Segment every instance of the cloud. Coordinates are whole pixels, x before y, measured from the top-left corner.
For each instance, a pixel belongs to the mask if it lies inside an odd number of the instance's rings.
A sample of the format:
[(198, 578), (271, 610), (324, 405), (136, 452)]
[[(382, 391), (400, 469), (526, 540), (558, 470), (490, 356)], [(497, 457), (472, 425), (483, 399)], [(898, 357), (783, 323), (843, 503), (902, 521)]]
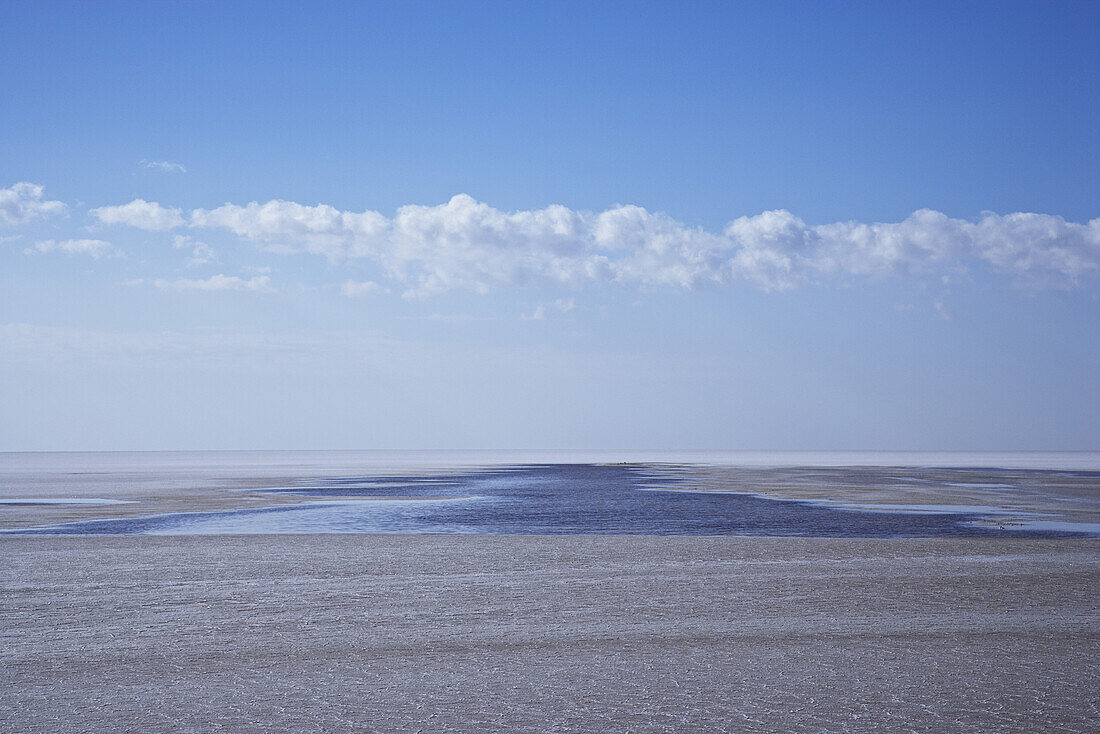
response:
[(726, 228), (726, 234), (741, 247), (732, 264), (736, 271), (769, 287), (787, 287), (814, 276), (874, 276), (930, 274), (975, 263), (988, 265), (997, 271), (1031, 278), (1056, 277), (1071, 281), (1100, 272), (1100, 218), (1085, 224), (1068, 222), (1059, 216), (1019, 212), (1002, 216), (987, 211), (976, 221), (954, 219), (933, 210), (919, 210), (899, 223), (873, 223), (845, 222), (811, 227), (787, 212), (779, 211), (737, 219)]
[(565, 314), (575, 309), (575, 300), (571, 299), (557, 299), (553, 302), (548, 304), (538, 304), (531, 314), (521, 314), (521, 320), (544, 320), (551, 311), (555, 311)]
[[(461, 194), (438, 206), (404, 205), (391, 218), (375, 211), (351, 212), (323, 204), (307, 205), (282, 200), (195, 210), (189, 215), (191, 227), (224, 230), (274, 251), (313, 253), (336, 263), (364, 258), (378, 263), (387, 277), (405, 285), (405, 297), (415, 298), (456, 289), (480, 292), (533, 285), (578, 288), (607, 283), (633, 288), (667, 287), (688, 290), (746, 282), (770, 292), (814, 282), (900, 276), (940, 278), (980, 267), (1012, 276), (1021, 284), (1070, 286), (1100, 272), (1100, 219), (1078, 224), (1054, 215), (1031, 213), (998, 214), (987, 212), (974, 220), (951, 218), (937, 211), (919, 210), (902, 221), (889, 223), (850, 221), (811, 226), (789, 211), (776, 210), (734, 219), (716, 233), (637, 206), (619, 205), (598, 213), (576, 211), (556, 204), (543, 209), (505, 212)], [(181, 213), (138, 200), (126, 206), (138, 222), (149, 218), (177, 227)], [(156, 207), (155, 214), (145, 215), (146, 207)]]
[(0, 225), (17, 225), (26, 223), (36, 219), (61, 214), (66, 211), (66, 206), (63, 202), (44, 199), (44, 186), (23, 182), (19, 182), (8, 188), (0, 189)]
[(289, 250), (298, 250), (325, 256), (335, 260), (372, 254), (388, 227), (388, 221), (383, 215), (369, 211), (361, 213), (343, 212), (326, 205), (309, 206), (275, 199), (262, 205), (255, 202), (242, 206), (227, 204), (212, 210), (195, 209), (191, 215), (191, 226), (226, 229), (251, 241), (279, 244), (284, 242)]
[(182, 164), (165, 160), (154, 160), (144, 159), (139, 163), (143, 168), (170, 172), (187, 173), (186, 167)]
[(364, 281), (360, 282), (349, 280), (343, 283), (340, 290), (341, 294), (350, 298), (363, 296), (383, 291), (384, 289), (380, 284), (370, 281)]
[(180, 209), (162, 207), (159, 203), (146, 201), (142, 199), (136, 199), (127, 204), (94, 208), (89, 211), (102, 223), (109, 225), (123, 225), (149, 231), (169, 230), (181, 226), (185, 223)]
[[(270, 292), (274, 290), (271, 285), (270, 277), (265, 275), (255, 276), (246, 280), (238, 276), (229, 276), (218, 274), (205, 279), (178, 279), (172, 280), (158, 279), (149, 281), (156, 289), (167, 291), (235, 291), (258, 292)], [(132, 281), (132, 284), (140, 284), (146, 281)]]
[(23, 253), (27, 254), (50, 253), (55, 252), (62, 253), (70, 256), (75, 255), (88, 255), (95, 259), (117, 256), (118, 252), (110, 242), (97, 239), (72, 239), (68, 240), (46, 240), (37, 242), (33, 248), (26, 248)]
[(207, 244), (203, 242), (197, 241), (186, 235), (176, 235), (173, 239), (173, 247), (177, 249), (192, 249), (192, 255), (186, 263), (190, 266), (195, 266), (214, 263), (219, 261), (213, 249)]

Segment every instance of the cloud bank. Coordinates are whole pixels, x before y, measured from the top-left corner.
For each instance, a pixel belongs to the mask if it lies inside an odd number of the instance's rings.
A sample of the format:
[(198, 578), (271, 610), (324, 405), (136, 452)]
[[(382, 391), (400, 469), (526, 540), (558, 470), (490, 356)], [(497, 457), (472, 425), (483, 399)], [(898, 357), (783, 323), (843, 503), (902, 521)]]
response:
[(380, 264), (389, 278), (408, 284), (407, 295), (422, 296), (457, 288), (485, 292), (495, 288), (543, 284), (577, 287), (597, 283), (693, 289), (745, 281), (767, 290), (784, 290), (810, 281), (867, 276), (916, 275), (958, 271), (977, 263), (1028, 281), (1071, 284), (1100, 272), (1100, 219), (1075, 224), (1055, 215), (1030, 213), (984, 214), (974, 221), (951, 218), (937, 211), (921, 210), (897, 223), (842, 222), (810, 226), (789, 211), (777, 210), (735, 219), (717, 234), (635, 206), (618, 206), (599, 213), (578, 212), (559, 205), (531, 211), (504, 212), (460, 194), (441, 206), (402, 206), (392, 219), (373, 211), (351, 212), (324, 205), (311, 206), (280, 200), (193, 210), (189, 222), (192, 227), (228, 230), (239, 237), (280, 251), (313, 253), (337, 261), (366, 258)]
[[(460, 193), (441, 206), (403, 205), (392, 217), (370, 210), (358, 212), (281, 200), (224, 205), (211, 209), (184, 210), (141, 199), (89, 210), (101, 225), (134, 227), (145, 231), (196, 230), (223, 231), (273, 252), (314, 254), (335, 264), (364, 260), (375, 263), (385, 278), (403, 285), (405, 297), (421, 297), (452, 290), (488, 291), (529, 285), (578, 288), (609, 283), (633, 288), (665, 287), (689, 290), (744, 282), (768, 291), (781, 291), (809, 283), (901, 276), (933, 278), (958, 275), (977, 267), (1008, 275), (1019, 283), (1035, 286), (1073, 286), (1100, 273), (1100, 218), (1082, 223), (1043, 213), (982, 214), (974, 220), (954, 218), (933, 210), (919, 210), (900, 222), (840, 222), (812, 225), (783, 209), (735, 218), (719, 231), (710, 231), (637, 206), (619, 205), (600, 212), (577, 211), (556, 204), (542, 209), (505, 212)], [(6, 222), (20, 222), (64, 210), (64, 204), (43, 200), (41, 186), (19, 184), (0, 192), (0, 217)], [(213, 251), (203, 243), (194, 244), (192, 264), (214, 262)], [(363, 295), (377, 286), (344, 285), (344, 295)], [(178, 237), (175, 246), (186, 247), (190, 240)]]
[(0, 189), (0, 225), (19, 225), (41, 218), (64, 213), (66, 209), (65, 203), (44, 199), (44, 186), (23, 182), (19, 182), (8, 188)]

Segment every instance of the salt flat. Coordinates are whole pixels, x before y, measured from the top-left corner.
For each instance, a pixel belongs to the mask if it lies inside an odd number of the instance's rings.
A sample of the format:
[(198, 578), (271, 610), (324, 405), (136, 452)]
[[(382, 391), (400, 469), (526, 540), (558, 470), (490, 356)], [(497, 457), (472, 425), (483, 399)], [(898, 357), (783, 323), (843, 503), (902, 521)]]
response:
[(306, 535), (302, 536), (1, 536), (0, 607), (0, 731), (689, 731), (1096, 731), (1100, 724), (1100, 566), (1096, 541), (565, 536)]
[[(461, 477), (522, 467), (604, 467), (602, 473), (613, 477), (616, 468), (629, 464), (631, 476), (608, 480), (623, 486), (645, 487), (634, 479), (648, 476), (654, 487), (711, 495), (696, 502), (714, 504), (716, 494), (742, 494), (832, 508), (879, 509), (934, 508), (974, 513), (979, 525), (1011, 531), (1038, 524), (1096, 535), (1100, 524), (1100, 452), (996, 453), (989, 454), (816, 452), (790, 453), (716, 452), (360, 452), (238, 452), (0, 453), (0, 531), (17, 531), (64, 523), (130, 519), (177, 513), (229, 513), (301, 505), (313, 497), (341, 498), (338, 487), (359, 485), (355, 493), (380, 497), (417, 496), (421, 480), (450, 482), (452, 495), (484, 494), (485, 488)], [(437, 520), (416, 526), (422, 532), (444, 532), (448, 524)], [(643, 524), (618, 529), (646, 535), (659, 529)], [(569, 477), (569, 485), (591, 485), (592, 477)], [(805, 527), (777, 534), (821, 534)], [(515, 527), (497, 527), (496, 532), (517, 532)], [(409, 491), (380, 480), (388, 477)], [(294, 491), (268, 492), (274, 486)]]

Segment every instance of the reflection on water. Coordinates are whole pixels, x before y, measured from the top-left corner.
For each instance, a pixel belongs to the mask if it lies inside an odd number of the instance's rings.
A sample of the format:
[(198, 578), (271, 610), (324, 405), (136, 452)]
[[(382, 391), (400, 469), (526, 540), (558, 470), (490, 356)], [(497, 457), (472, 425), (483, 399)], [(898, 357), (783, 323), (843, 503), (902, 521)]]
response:
[[(983, 516), (974, 512), (977, 508), (960, 508), (959, 512), (910, 513), (840, 509), (817, 503), (775, 500), (744, 494), (652, 490), (678, 482), (676, 473), (662, 472), (657, 475), (644, 467), (585, 464), (523, 466), (445, 475), (344, 477), (313, 480), (308, 487), (274, 488), (268, 492), (294, 492), (318, 499), (306, 504), (226, 512), (186, 513), (131, 519), (90, 521), (27, 531), (33, 533), (119, 534), (382, 533), (581, 534), (722, 535), (869, 537), (1004, 537), (1006, 532), (995, 527), (972, 525)], [(1012, 537), (1076, 537), (1084, 534), (1039, 527), (1011, 532)]]

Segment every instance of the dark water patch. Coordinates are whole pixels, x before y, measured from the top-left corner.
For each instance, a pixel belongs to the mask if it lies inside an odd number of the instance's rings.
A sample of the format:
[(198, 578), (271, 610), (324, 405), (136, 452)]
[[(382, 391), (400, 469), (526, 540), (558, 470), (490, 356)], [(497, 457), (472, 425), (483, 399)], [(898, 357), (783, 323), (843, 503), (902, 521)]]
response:
[[(575, 464), (571, 465), (529, 465), (493, 470), (435, 476), (346, 477), (313, 481), (308, 487), (282, 488), (269, 491), (303, 493), (319, 501), (298, 505), (224, 512), (182, 513), (141, 518), (89, 521), (25, 531), (32, 534), (393, 533), (717, 535), (850, 537), (1016, 537), (1061, 538), (1088, 537), (1087, 533), (1052, 530), (1002, 531), (993, 527), (972, 525), (984, 516), (968, 512), (927, 514), (839, 509), (816, 504), (741, 494), (661, 490), (687, 479), (687, 472), (635, 466)], [(355, 501), (352, 496), (381, 498)]]

